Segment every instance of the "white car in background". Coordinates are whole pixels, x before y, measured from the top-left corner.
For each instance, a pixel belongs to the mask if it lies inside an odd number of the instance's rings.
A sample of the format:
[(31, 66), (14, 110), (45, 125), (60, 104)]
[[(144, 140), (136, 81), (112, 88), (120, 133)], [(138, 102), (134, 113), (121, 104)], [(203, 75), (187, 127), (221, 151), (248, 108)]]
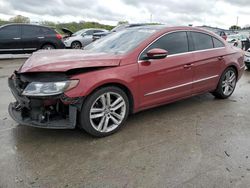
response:
[(237, 47), (241, 48), (242, 46), (241, 40), (241, 36), (238, 34), (231, 34), (233, 35), (228, 35), (227, 40), (226, 41), (236, 47)]
[(242, 42), (248, 41), (247, 40), (247, 36), (242, 34), (231, 34), (233, 35), (228, 35), (227, 38), (226, 42), (227, 40), (227, 42), (232, 44), (233, 46), (237, 47), (242, 48)]
[(246, 66), (250, 71), (250, 47), (245, 53), (244, 60)]
[(93, 40), (93, 34), (95, 33), (108, 32), (108, 31), (104, 29), (92, 28), (90, 29), (83, 29), (76, 32), (71, 35), (71, 36), (64, 39), (64, 43), (67, 48), (78, 49), (80, 49), (86, 46), (92, 42)]

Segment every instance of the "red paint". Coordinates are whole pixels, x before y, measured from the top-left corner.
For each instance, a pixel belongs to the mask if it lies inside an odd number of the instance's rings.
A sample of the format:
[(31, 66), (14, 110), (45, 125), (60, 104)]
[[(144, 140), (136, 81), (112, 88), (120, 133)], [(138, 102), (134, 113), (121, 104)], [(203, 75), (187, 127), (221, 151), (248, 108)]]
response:
[(61, 40), (63, 38), (61, 34), (56, 34), (57, 39)]
[[(107, 84), (119, 84), (127, 88), (131, 92), (134, 102), (134, 112), (149, 108), (192, 96), (204, 92), (212, 91), (216, 88), (221, 75), (228, 66), (234, 66), (238, 72), (238, 80), (244, 72), (243, 54), (241, 50), (232, 47), (223, 41), (225, 48), (196, 52), (191, 52), (181, 55), (168, 57), (163, 59), (147, 60), (138, 63), (138, 58), (143, 49), (153, 41), (165, 33), (178, 30), (197, 31), (203, 32), (218, 38), (216, 34), (196, 28), (190, 27), (170, 27), (159, 31), (142, 43), (130, 53), (121, 56), (104, 54), (92, 54), (79, 50), (61, 50), (41, 52), (36, 52), (27, 61), (20, 70), (20, 72), (61, 72), (76, 68), (93, 67), (110, 67), (108, 68), (76, 75), (73, 76), (72, 79), (79, 79), (80, 81), (77, 87), (65, 93), (69, 97), (83, 97), (89, 95), (97, 88)], [(148, 95), (153, 92), (165, 89), (169, 87), (169, 90)], [(211, 77), (211, 79), (205, 80), (202, 79)], [(199, 82), (194, 82), (198, 80), (204, 80)], [(212, 77), (217, 75), (217, 77)]]

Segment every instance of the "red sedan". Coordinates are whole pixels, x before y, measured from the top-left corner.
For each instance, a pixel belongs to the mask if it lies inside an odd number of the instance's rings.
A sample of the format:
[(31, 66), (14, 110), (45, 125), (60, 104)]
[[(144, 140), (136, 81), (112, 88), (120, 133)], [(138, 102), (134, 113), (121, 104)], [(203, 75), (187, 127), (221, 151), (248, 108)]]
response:
[(132, 28), (111, 34), (87, 46), (85, 50), (62, 50), (40, 51), (33, 54), (9, 79), (9, 86), (17, 101), (9, 105), (9, 112), (12, 118), (20, 124), (44, 128), (73, 128), (77, 125), (92, 135), (99, 137), (110, 135), (122, 127), (129, 114), (203, 93), (210, 92), (217, 98), (225, 99), (232, 95), (237, 83), (244, 71), (243, 52), (239, 49), (233, 47), (215, 34), (196, 28), (188, 27), (141, 26), (143, 27)]

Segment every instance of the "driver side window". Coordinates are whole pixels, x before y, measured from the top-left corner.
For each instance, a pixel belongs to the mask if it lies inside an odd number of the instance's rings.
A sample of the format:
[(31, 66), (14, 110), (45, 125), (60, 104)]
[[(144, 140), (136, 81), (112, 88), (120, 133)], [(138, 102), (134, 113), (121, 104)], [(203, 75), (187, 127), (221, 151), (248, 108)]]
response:
[(93, 30), (89, 30), (84, 33), (84, 35), (90, 36), (88, 35), (93, 35)]
[(160, 48), (165, 50), (168, 51), (168, 55), (170, 55), (182, 53), (188, 52), (188, 44), (187, 33), (183, 31), (179, 31), (181, 32), (176, 32), (164, 35), (153, 43), (146, 49), (144, 51), (141, 55), (139, 59), (142, 60), (146, 57), (146, 53), (150, 50), (156, 48)]

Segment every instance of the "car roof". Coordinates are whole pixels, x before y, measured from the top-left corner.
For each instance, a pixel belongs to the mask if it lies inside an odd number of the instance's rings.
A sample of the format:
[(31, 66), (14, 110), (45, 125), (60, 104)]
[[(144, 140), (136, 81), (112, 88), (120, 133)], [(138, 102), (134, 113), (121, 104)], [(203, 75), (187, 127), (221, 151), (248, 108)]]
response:
[(107, 29), (99, 28), (88, 28), (84, 29), (80, 29), (83, 30), (105, 30)]
[(149, 29), (161, 31), (167, 32), (170, 31), (179, 31), (177, 30), (182, 31), (180, 30), (187, 31), (191, 31), (204, 32), (209, 33), (214, 35), (214, 33), (205, 29), (197, 28), (198, 27), (184, 26), (174, 26), (158, 25), (145, 25), (136, 27), (125, 28), (130, 30), (145, 29)]
[(41, 27), (49, 29), (53, 29), (54, 28), (42, 25), (33, 24), (25, 23), (8, 23), (10, 24), (1, 25), (0, 28), (7, 26), (11, 26), (14, 25), (12, 26), (19, 25), (25, 25), (30, 26)]

